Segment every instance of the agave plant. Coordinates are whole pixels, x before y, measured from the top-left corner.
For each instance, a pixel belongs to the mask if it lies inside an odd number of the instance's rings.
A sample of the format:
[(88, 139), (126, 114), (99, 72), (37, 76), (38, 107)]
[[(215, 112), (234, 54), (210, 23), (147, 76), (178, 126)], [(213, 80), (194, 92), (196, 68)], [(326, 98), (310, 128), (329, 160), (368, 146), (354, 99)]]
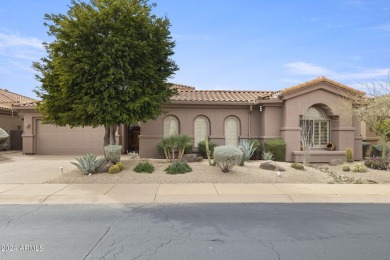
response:
[(246, 161), (250, 159), (254, 153), (256, 149), (256, 148), (253, 143), (248, 140), (241, 140), (239, 146), (243, 147), (240, 149), (243, 151), (244, 155), (244, 160)]
[(96, 172), (96, 170), (104, 164), (106, 160), (104, 158), (98, 159), (97, 160), (97, 156), (91, 153), (89, 153), (77, 159), (78, 163), (70, 162), (73, 164), (81, 171), (85, 174), (91, 174)]

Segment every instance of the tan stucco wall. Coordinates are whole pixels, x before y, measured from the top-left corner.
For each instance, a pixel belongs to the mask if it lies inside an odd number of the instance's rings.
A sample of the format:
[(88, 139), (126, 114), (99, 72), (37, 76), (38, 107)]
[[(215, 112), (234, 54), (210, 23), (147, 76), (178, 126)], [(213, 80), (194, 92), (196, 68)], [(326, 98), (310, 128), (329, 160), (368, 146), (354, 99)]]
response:
[[(303, 115), (308, 108), (312, 106), (319, 106), (330, 120), (330, 142), (334, 144), (337, 151), (343, 152), (347, 148), (353, 148), (355, 160), (361, 159), (361, 147), (360, 124), (353, 122), (351, 115), (347, 115), (348, 107), (352, 104), (346, 104), (338, 95), (338, 89), (325, 83), (321, 83), (308, 89), (298, 91), (283, 97), (284, 102), (283, 111), (282, 136), (287, 144), (286, 161), (292, 161), (297, 159), (293, 155), (293, 151), (300, 151), (300, 129), (299, 125), (300, 119), (299, 115)], [(324, 153), (324, 157), (318, 156), (318, 161), (328, 161), (332, 159), (332, 153)], [(340, 155), (334, 157), (339, 159)]]
[[(210, 139), (217, 144), (222, 146), (225, 142), (224, 123), (229, 116), (235, 116), (240, 122), (239, 139), (257, 139), (261, 141), (273, 138), (283, 138), (287, 144), (286, 161), (292, 161), (301, 159), (300, 144), (300, 115), (303, 115), (308, 108), (314, 105), (320, 106), (330, 120), (330, 141), (336, 146), (336, 152), (327, 152), (323, 149), (318, 149), (313, 157), (317, 162), (328, 162), (332, 159), (344, 157), (345, 148), (353, 148), (355, 161), (361, 159), (361, 141), (360, 122), (349, 116), (345, 116), (345, 104), (341, 105), (338, 89), (334, 86), (323, 83), (287, 94), (280, 99), (272, 100), (259, 100), (257, 104), (243, 104), (227, 103), (205, 104), (175, 103), (167, 104), (163, 107), (166, 112), (155, 120), (150, 120), (140, 125), (139, 147), (140, 157), (145, 158), (160, 158), (156, 146), (163, 136), (163, 119), (171, 114), (179, 119), (179, 134), (185, 134), (194, 139), (194, 122), (197, 116), (203, 116), (209, 119), (210, 125)], [(43, 117), (33, 110), (24, 111), (24, 127), (23, 144), (25, 153), (36, 154), (36, 121)], [(127, 144), (127, 130), (126, 126), (121, 126), (118, 139), (126, 152)], [(259, 105), (263, 105), (263, 110), (259, 111)]]
[[(38, 128), (42, 119), (42, 115), (34, 110), (23, 110), (24, 117), (23, 152), (27, 154), (62, 154), (81, 155), (87, 153), (94, 153), (99, 155), (103, 155), (103, 144), (104, 128), (100, 127), (95, 129), (88, 127), (85, 129), (78, 127), (71, 129), (68, 127), (51, 127), (54, 131), (48, 132), (46, 136), (38, 135)], [(123, 131), (123, 127), (119, 127), (116, 135), (118, 144), (123, 145), (123, 138), (121, 138), (121, 134)], [(38, 137), (41, 138), (41, 145), (44, 146), (40, 151), (38, 148)], [(60, 134), (55, 133), (55, 128), (62, 130), (67, 129)]]
[(177, 117), (179, 121), (179, 134), (185, 134), (194, 139), (194, 121), (197, 116), (204, 116), (208, 118), (210, 122), (210, 139), (215, 143), (222, 146), (225, 142), (224, 127), (225, 119), (230, 116), (234, 116), (238, 118), (240, 123), (240, 139), (254, 138), (259, 139), (260, 137), (260, 129), (261, 125), (260, 120), (260, 114), (265, 112), (259, 112), (259, 105), (253, 106), (251, 111), (250, 105), (231, 106), (223, 105), (190, 105), (172, 104), (164, 107), (164, 109), (167, 113), (158, 117), (156, 120), (151, 120), (141, 124), (140, 147), (140, 157), (147, 158), (158, 158), (160, 157), (156, 149), (157, 144), (163, 136), (163, 120), (166, 116), (171, 115)]

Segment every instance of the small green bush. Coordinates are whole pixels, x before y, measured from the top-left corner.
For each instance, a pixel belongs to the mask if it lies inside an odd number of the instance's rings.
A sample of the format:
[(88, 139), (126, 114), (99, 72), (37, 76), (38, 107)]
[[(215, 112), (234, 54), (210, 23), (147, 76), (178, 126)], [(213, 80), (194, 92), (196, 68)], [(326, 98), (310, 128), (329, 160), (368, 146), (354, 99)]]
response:
[(349, 162), (353, 162), (353, 153), (351, 148), (347, 148), (346, 151), (346, 161)]
[(343, 165), (342, 168), (343, 171), (350, 171), (350, 167), (347, 165)]
[(218, 167), (220, 167), (223, 172), (228, 172), (235, 166), (240, 164), (243, 156), (243, 152), (238, 148), (234, 146), (219, 146), (214, 149), (214, 161)]
[(285, 160), (286, 148), (286, 144), (284, 140), (282, 139), (270, 139), (265, 141), (264, 148), (265, 152), (270, 152), (272, 153), (274, 157), (274, 161), (280, 161), (284, 162)]
[(147, 162), (141, 162), (139, 163), (135, 166), (134, 171), (138, 173), (144, 172), (148, 173), (152, 173), (155, 169), (155, 168), (151, 163)]
[(353, 169), (351, 170), (354, 172), (358, 172), (363, 173), (367, 171), (367, 167), (362, 164), (358, 163), (360, 164), (355, 164)]
[(119, 162), (115, 164), (120, 168), (121, 171), (124, 170), (124, 164), (121, 162)]
[(119, 173), (121, 171), (119, 167), (117, 165), (113, 165), (109, 168), (108, 173), (113, 174)]
[(186, 163), (177, 161), (177, 162), (174, 163), (168, 166), (165, 170), (167, 174), (184, 174), (192, 171), (192, 168)]
[[(203, 141), (198, 143), (198, 151), (203, 158), (205, 159), (207, 158), (206, 147), (205, 141)], [(214, 149), (217, 145), (214, 143), (210, 141), (209, 142), (209, 146), (210, 154), (213, 155)]]
[(303, 167), (305, 166), (299, 163), (293, 162), (295, 163), (291, 163), (291, 167), (298, 170), (304, 170), (305, 167)]

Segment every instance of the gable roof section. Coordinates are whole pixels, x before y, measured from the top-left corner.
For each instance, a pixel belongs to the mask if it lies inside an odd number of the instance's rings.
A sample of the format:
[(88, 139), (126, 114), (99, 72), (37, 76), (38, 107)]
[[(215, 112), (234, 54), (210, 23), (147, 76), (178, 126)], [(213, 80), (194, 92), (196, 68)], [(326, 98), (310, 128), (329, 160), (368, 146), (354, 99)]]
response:
[(178, 89), (178, 95), (171, 97), (171, 101), (178, 101), (201, 102), (254, 102), (259, 99), (264, 99), (269, 98), (274, 95), (275, 92), (271, 91), (239, 91), (217, 90), (182, 90)]
[(293, 93), (298, 91), (301, 90), (309, 88), (320, 83), (327, 83), (331, 85), (333, 85), (344, 91), (349, 92), (347, 93), (354, 94), (360, 96), (364, 96), (365, 94), (366, 93), (347, 86), (338, 82), (331, 80), (323, 76), (322, 76), (306, 82), (281, 90), (281, 95), (285, 95)]
[(169, 86), (170, 84), (171, 88), (174, 88), (178, 90), (195, 90), (195, 87), (185, 85), (173, 83), (169, 83)]
[(18, 94), (11, 92), (5, 89), (0, 89), (0, 108), (5, 109), (11, 110), (14, 104), (15, 105), (27, 103), (36, 102), (37, 100)]

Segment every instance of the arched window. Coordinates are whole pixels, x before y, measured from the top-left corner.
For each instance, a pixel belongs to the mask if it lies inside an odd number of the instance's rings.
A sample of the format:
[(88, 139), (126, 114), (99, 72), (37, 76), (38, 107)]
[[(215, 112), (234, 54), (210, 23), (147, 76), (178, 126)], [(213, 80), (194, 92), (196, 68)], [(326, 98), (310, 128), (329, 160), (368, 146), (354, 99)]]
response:
[(314, 107), (310, 107), (307, 111), (305, 115), (301, 118), (300, 124), (302, 129), (301, 132), (301, 141), (303, 145), (308, 145), (315, 148), (323, 148), (329, 141), (329, 121), (324, 114), (320, 109)]
[(205, 138), (209, 136), (209, 121), (206, 117), (202, 116), (200, 116), (196, 118), (194, 122), (194, 146), (197, 147), (198, 147), (199, 142), (201, 142), (205, 140)]
[(173, 116), (166, 116), (163, 123), (163, 136), (166, 137), (173, 135), (178, 135), (179, 133), (179, 122), (177, 118)]
[(228, 117), (225, 121), (225, 145), (232, 145), (237, 146), (239, 141), (239, 122), (237, 118), (233, 117)]

